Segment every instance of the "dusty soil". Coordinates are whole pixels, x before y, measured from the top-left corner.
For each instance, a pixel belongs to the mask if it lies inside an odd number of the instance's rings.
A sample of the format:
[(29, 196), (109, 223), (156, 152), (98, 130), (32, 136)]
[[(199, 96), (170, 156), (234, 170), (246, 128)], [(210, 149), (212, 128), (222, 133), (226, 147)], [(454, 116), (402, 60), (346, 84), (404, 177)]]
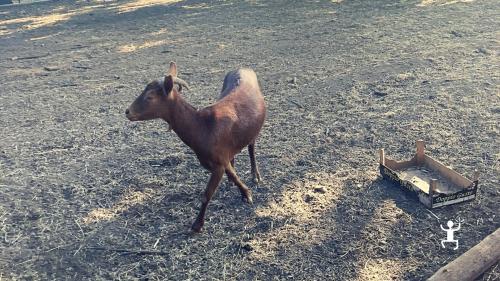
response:
[[(0, 280), (102, 280), (106, 279), (197, 280), (241, 279), (248, 280), (423, 280), (499, 227), (500, 128), (499, 49), (500, 4), (497, 0), (471, 1), (436, 0), (410, 1), (205, 1), (131, 0), (125, 1), (59, 1), (0, 7)], [(197, 213), (201, 194), (208, 177), (191, 151), (162, 122), (128, 123), (123, 112), (148, 81), (161, 77), (172, 59), (178, 63), (181, 77), (189, 82), (192, 89), (184, 97), (198, 108), (214, 103), (226, 72), (245, 65), (256, 70), (269, 108), (266, 123), (257, 144), (257, 159), (265, 182), (259, 186), (251, 184), (246, 150), (236, 160), (237, 171), (254, 192), (254, 206), (242, 204), (237, 188), (224, 181), (210, 205), (204, 233), (193, 236), (188, 230)], [(411, 157), (416, 139), (425, 139), (429, 154), (471, 178), (475, 168), (481, 172), (479, 196), (476, 201), (429, 211), (421, 204), (379, 177), (377, 149), (384, 147), (391, 158), (404, 159)], [(457, 251), (441, 248), (440, 241), (446, 237), (440, 226), (450, 219), (462, 222), (462, 229), (455, 234), (461, 244)], [(500, 270), (497, 264), (479, 280), (499, 280)]]

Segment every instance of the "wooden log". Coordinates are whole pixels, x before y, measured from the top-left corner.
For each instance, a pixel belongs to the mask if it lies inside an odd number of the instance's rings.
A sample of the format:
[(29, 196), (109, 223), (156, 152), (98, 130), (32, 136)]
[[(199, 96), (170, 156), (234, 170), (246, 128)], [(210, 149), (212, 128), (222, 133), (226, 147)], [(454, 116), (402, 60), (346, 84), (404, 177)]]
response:
[(457, 258), (453, 261), (441, 268), (433, 275), (427, 281), (439, 281), (443, 280), (450, 281), (471, 281), (475, 279), (500, 260), (500, 227), (496, 231), (488, 236), (479, 243)]

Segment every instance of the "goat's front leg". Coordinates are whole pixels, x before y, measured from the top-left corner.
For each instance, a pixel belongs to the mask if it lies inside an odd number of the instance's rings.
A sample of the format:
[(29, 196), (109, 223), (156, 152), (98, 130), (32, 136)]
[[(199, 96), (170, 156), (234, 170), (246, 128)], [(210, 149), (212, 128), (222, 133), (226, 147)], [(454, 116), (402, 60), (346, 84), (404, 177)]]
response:
[(202, 202), (201, 209), (198, 215), (196, 220), (192, 226), (192, 230), (196, 232), (200, 232), (204, 224), (206, 210), (209, 203), (212, 197), (220, 183), (225, 169), (221, 166), (215, 168), (211, 171), (211, 175), (205, 191), (202, 197)]

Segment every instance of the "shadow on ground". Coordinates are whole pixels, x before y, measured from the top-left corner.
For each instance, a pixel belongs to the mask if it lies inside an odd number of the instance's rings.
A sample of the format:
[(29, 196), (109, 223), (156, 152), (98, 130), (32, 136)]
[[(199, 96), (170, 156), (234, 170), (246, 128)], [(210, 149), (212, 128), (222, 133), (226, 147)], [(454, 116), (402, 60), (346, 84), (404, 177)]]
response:
[[(2, 86), (0, 119), (5, 128), (0, 145), (0, 252), (0, 270), (7, 279), (163, 279), (279, 279), (378, 280), (388, 278), (403, 280), (422, 280), (498, 228), (498, 186), (499, 108), (493, 93), (498, 91), (496, 32), (495, 1), (349, 1), (285, 2), (253, 1), (150, 1), (57, 1), (0, 8), (0, 82)], [(180, 76), (192, 85), (185, 98), (199, 108), (214, 102), (226, 72), (242, 65), (256, 69), (270, 113), (257, 145), (257, 157), (265, 182), (260, 186), (253, 186), (255, 206), (243, 205), (237, 189), (224, 182), (209, 207), (205, 233), (191, 236), (189, 228), (199, 208), (199, 198), (208, 178), (189, 149), (160, 122), (129, 124), (123, 116), (124, 110), (148, 81), (162, 76), (171, 60), (178, 61)], [(415, 139), (425, 139), (429, 154), (467, 175), (476, 168), (482, 171), (479, 198), (473, 202), (430, 212), (378, 177), (377, 150), (382, 147), (394, 158), (403, 159), (412, 154)], [(464, 220), (459, 251), (440, 249), (440, 222), (459, 217)], [(246, 152), (237, 157), (237, 172), (249, 183), (249, 165)], [(494, 269), (482, 279), (499, 276)]]

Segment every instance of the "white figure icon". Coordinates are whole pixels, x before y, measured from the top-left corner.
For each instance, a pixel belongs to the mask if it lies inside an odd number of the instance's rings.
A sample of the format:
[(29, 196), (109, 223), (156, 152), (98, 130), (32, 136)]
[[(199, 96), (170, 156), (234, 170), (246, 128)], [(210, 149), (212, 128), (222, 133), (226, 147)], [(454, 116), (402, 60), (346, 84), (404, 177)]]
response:
[(451, 243), (455, 243), (455, 245), (454, 250), (458, 249), (458, 240), (455, 240), (454, 237), (454, 232), (459, 230), (460, 228), (460, 220), (458, 223), (458, 227), (454, 228), (453, 229), (454, 222), (450, 220), (447, 223), (448, 229), (443, 228), (443, 227), (444, 226), (440, 225), (442, 229), (443, 230), (447, 232), (447, 239), (445, 240), (441, 240), (441, 244), (443, 248), (445, 248), (445, 244), (446, 242)]

